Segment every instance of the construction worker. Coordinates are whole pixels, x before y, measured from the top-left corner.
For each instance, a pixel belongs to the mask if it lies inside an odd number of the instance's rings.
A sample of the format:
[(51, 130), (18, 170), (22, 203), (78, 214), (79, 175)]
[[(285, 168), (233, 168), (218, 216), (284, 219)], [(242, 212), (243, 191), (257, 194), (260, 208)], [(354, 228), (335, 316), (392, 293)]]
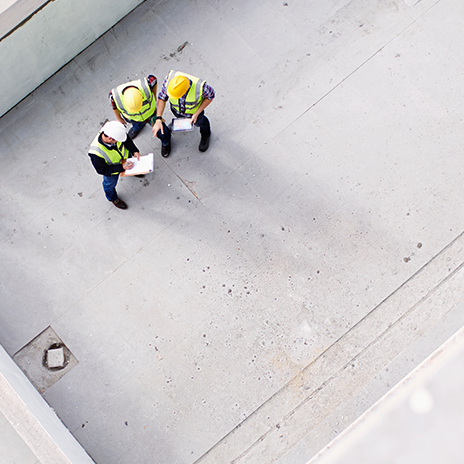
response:
[[(187, 118), (191, 118), (192, 124), (200, 128), (201, 141), (198, 148), (202, 153), (208, 149), (211, 132), (209, 120), (204, 113), (205, 108), (211, 103), (215, 96), (214, 91), (205, 81), (185, 73), (171, 70), (164, 80), (161, 90), (158, 95), (158, 98), (155, 123), (152, 129), (154, 136), (160, 133), (165, 135), (162, 117), (165, 108), (166, 102), (169, 98), (171, 110), (175, 117)], [(167, 146), (163, 145), (162, 150), (162, 156), (169, 156), (171, 146), (170, 141)]]
[[(110, 91), (109, 96), (111, 105), (117, 121), (125, 125), (129, 121), (132, 125), (128, 134), (131, 139), (135, 138), (143, 128), (148, 121), (153, 126), (156, 112), (156, 101), (157, 79), (154, 75), (147, 76), (149, 77), (122, 84)], [(158, 136), (164, 145), (168, 145), (170, 138), (170, 131), (164, 123), (162, 132), (161, 130)]]
[[(127, 209), (127, 204), (117, 196), (116, 187), (120, 173), (133, 167), (133, 163), (129, 158), (134, 156), (140, 159), (140, 153), (131, 138), (126, 135), (125, 127), (122, 123), (115, 121), (111, 121), (106, 123), (91, 144), (88, 154), (97, 173), (103, 176), (103, 189), (107, 199), (113, 203), (118, 208), (123, 209)], [(144, 177), (142, 174), (136, 177)]]

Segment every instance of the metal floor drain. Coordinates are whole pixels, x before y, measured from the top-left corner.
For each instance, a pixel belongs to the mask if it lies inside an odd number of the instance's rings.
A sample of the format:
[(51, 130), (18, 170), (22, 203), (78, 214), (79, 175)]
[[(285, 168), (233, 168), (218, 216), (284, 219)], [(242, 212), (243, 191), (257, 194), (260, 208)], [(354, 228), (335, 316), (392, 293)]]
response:
[(45, 351), (43, 355), (43, 366), (52, 371), (56, 371), (65, 368), (69, 361), (69, 355), (65, 352), (68, 351), (64, 345), (59, 343), (54, 343), (47, 349)]
[(13, 356), (14, 361), (23, 371), (32, 383), (41, 393), (51, 386), (79, 363), (75, 357), (52, 328), (49, 326), (41, 333), (22, 348)]

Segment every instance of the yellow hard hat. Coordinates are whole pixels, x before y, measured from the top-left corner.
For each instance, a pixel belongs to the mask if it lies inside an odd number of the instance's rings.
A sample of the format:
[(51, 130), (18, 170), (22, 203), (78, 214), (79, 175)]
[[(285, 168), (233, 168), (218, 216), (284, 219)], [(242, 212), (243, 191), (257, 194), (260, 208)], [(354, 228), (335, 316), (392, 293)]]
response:
[(133, 113), (140, 111), (142, 104), (142, 97), (141, 93), (137, 88), (133, 87), (129, 87), (123, 91), (123, 96), (125, 105), (128, 110)]
[(189, 89), (190, 83), (188, 78), (184, 76), (175, 76), (170, 82), (167, 89), (167, 92), (170, 97), (177, 99), (183, 96), (187, 91)]

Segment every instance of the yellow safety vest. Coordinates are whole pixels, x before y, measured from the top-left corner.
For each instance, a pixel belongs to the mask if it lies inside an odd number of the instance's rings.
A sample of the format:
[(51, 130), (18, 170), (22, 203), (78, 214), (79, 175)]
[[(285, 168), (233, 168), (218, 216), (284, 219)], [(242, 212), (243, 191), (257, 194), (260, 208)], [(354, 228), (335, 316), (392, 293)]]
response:
[[(147, 120), (156, 113), (156, 98), (151, 91), (147, 79), (145, 78), (123, 84), (112, 90), (113, 99), (117, 108), (127, 120), (140, 122)], [(143, 98), (141, 110), (136, 113), (131, 113), (126, 107), (124, 103), (123, 91), (129, 87), (136, 87), (141, 93)]]
[[(185, 76), (190, 80), (191, 84), (190, 88), (188, 91), (185, 102), (185, 114), (194, 114), (205, 98), (202, 95), (203, 87), (206, 81), (182, 72), (175, 72), (172, 70), (169, 74), (167, 83), (166, 84), (166, 88), (168, 88), (170, 82), (174, 77), (179, 76)], [(180, 113), (181, 112), (179, 103), (179, 99), (174, 99), (169, 97), (170, 102), (173, 109)]]
[[(101, 133), (99, 133), (95, 138), (91, 144), (89, 151), (89, 153), (94, 154), (104, 159), (108, 165), (121, 165), (123, 160), (129, 158), (130, 154), (129, 150), (124, 146), (123, 142), (116, 142), (114, 148), (109, 149), (106, 145), (99, 143), (98, 139)], [(110, 175), (116, 175), (120, 174), (120, 172), (115, 172)]]

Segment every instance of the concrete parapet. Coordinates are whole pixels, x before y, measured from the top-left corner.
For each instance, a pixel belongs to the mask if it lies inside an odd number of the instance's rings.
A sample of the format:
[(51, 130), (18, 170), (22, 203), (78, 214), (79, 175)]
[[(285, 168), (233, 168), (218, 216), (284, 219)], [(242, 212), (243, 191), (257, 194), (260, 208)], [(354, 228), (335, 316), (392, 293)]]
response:
[(0, 345), (0, 411), (37, 458), (40, 463), (55, 464), (90, 464), (94, 462), (75, 439), (50, 407), (2, 347)]
[(4, 114), (67, 63), (143, 1), (141, 0), (130, 0), (123, 2), (112, 2), (108, 0), (93, 1), (85, 0), (77, 2), (70, 0), (19, 0), (14, 2), (5, 10), (0, 12), (0, 61), (2, 65), (0, 71), (0, 81), (4, 90), (8, 88), (8, 92), (2, 91), (2, 98), (0, 104), (0, 116)]
[(462, 368), (464, 360), (464, 328), (459, 331), (431, 355), (331, 443), (309, 461), (308, 464), (353, 464), (389, 462), (401, 462), (429, 464), (437, 462), (457, 463), (462, 462), (463, 447), (461, 438), (463, 433), (462, 416), (464, 409), (462, 390), (464, 383)]

